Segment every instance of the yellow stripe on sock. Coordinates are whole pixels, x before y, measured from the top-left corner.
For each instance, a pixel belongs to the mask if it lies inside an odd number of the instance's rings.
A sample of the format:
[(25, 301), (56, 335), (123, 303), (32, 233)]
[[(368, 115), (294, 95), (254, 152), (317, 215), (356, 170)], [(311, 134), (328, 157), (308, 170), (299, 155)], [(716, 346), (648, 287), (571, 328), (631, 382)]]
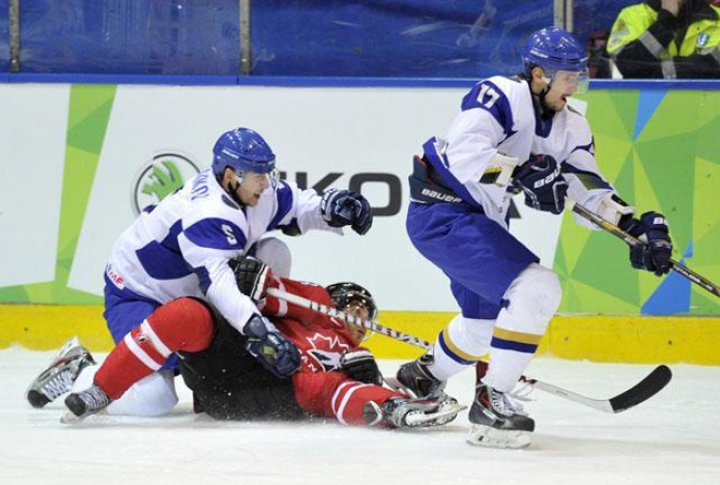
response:
[(541, 341), (543, 336), (541, 335), (532, 334), (508, 330), (496, 327), (493, 332), (493, 336), (503, 340), (518, 342), (524, 344), (539, 345)]
[(449, 333), (449, 324), (442, 332), (444, 338), (444, 342), (448, 348), (450, 350), (462, 359), (470, 361), (477, 361), (481, 360), (481, 356), (476, 356), (463, 351), (451, 340)]

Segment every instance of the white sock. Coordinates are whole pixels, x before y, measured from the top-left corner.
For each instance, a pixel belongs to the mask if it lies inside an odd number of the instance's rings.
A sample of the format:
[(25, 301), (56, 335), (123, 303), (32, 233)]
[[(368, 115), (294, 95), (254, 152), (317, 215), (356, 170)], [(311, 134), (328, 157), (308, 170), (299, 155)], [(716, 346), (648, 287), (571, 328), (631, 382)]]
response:
[(437, 379), (445, 381), (462, 370), (473, 366), (488, 350), (490, 343), (494, 320), (471, 319), (458, 314), (439, 335), (433, 348), (434, 363), (427, 368)]

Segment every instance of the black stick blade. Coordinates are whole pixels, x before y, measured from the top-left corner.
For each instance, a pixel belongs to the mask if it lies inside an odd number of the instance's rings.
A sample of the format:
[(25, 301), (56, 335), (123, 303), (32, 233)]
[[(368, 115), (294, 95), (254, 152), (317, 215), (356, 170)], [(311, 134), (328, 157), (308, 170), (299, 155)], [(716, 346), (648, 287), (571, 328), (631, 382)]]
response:
[(640, 382), (630, 389), (614, 397), (609, 400), (614, 413), (618, 413), (633, 407), (645, 401), (655, 395), (669, 383), (672, 377), (672, 373), (669, 367), (665, 365), (660, 365), (655, 369)]

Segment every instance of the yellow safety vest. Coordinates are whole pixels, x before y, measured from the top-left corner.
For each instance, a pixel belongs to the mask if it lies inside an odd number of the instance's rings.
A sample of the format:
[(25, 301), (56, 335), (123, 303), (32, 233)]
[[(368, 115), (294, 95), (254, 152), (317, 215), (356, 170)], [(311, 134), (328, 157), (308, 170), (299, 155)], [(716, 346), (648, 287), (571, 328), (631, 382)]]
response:
[[(659, 58), (664, 60), (679, 56), (683, 57), (695, 54), (707, 54), (720, 45), (720, 8), (711, 5), (710, 7), (718, 14), (714, 20), (704, 19), (696, 21), (689, 26), (679, 48), (674, 38), (667, 47), (661, 52)], [(621, 12), (613, 25), (611, 34), (608, 41), (607, 50), (611, 55), (615, 54), (624, 46), (638, 39), (658, 18), (658, 12), (645, 3), (624, 8)]]

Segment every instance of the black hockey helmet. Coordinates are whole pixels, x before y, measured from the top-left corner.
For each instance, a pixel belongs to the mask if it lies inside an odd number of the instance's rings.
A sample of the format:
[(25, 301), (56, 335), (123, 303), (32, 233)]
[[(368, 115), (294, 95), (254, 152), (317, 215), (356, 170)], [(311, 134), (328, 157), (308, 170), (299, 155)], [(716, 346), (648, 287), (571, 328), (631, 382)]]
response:
[(349, 303), (358, 302), (367, 308), (370, 320), (374, 320), (377, 316), (378, 310), (374, 300), (370, 292), (361, 286), (351, 282), (341, 282), (327, 286), (326, 289), (338, 309), (343, 310)]

